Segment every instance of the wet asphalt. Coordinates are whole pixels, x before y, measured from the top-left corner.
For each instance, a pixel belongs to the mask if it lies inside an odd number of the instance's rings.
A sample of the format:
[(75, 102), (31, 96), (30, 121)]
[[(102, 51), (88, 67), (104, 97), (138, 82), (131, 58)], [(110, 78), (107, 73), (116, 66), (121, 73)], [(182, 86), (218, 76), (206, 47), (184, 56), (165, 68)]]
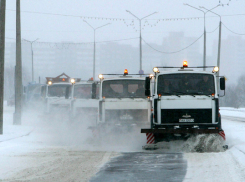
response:
[(152, 152), (145, 152), (123, 153), (121, 156), (114, 158), (109, 162), (104, 165), (100, 170), (89, 182), (182, 182), (186, 174), (187, 166), (187, 161), (183, 158), (183, 154), (179, 153), (157, 153), (157, 150)]

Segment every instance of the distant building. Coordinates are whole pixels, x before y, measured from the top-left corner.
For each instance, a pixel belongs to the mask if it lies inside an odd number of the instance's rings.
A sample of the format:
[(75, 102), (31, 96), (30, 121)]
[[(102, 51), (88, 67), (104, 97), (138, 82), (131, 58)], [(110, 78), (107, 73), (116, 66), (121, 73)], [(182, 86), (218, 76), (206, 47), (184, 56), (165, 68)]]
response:
[[(40, 77), (41, 83), (45, 83), (45, 77), (53, 77), (58, 75), (63, 72), (64, 72), (73, 77), (80, 78), (83, 80), (87, 80), (93, 76), (93, 66), (94, 46), (90, 43), (78, 43), (68, 42), (50, 43), (40, 42), (36, 41), (33, 45), (34, 80), (38, 82)], [(200, 48), (200, 42), (198, 41), (191, 46), (188, 46), (198, 38), (194, 37), (185, 37), (184, 32), (170, 32), (168, 37), (164, 37), (161, 45), (151, 43), (149, 39), (147, 43), (142, 42), (142, 68), (145, 73), (152, 73), (152, 68), (156, 66), (180, 66), (184, 60), (189, 60), (189, 65), (198, 66), (202, 65), (203, 57)], [(128, 69), (129, 73), (139, 73), (140, 65), (140, 61), (139, 46), (134, 46), (125, 44), (121, 44), (117, 42), (110, 42), (106, 43), (96, 43), (95, 79), (98, 80), (98, 74), (103, 73), (123, 73), (123, 69)], [(22, 56), (23, 78), (23, 84), (26, 84), (31, 81), (32, 71), (32, 57), (30, 42), (22, 41)], [(5, 53), (5, 68), (9, 67), (14, 69), (16, 56), (15, 51), (16, 46), (15, 42), (6, 42)], [(240, 58), (236, 60), (243, 60)]]

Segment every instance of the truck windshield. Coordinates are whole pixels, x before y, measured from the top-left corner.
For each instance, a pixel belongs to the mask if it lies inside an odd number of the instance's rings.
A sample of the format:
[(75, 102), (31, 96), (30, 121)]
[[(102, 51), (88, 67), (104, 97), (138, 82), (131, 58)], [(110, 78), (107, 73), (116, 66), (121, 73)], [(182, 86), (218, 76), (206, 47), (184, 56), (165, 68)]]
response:
[(71, 87), (71, 85), (67, 85), (63, 84), (61, 85), (54, 85), (48, 86), (48, 96), (51, 97), (65, 97), (67, 87), (68, 88), (70, 89)]
[(199, 74), (201, 73), (195, 74), (188, 73), (184, 73), (182, 74), (168, 74), (160, 75), (158, 76), (157, 87), (157, 94), (166, 95), (210, 95), (215, 93), (214, 76), (209, 74)]
[(145, 82), (144, 80), (135, 80), (121, 79), (119, 80), (112, 80), (104, 81), (102, 85), (102, 97), (111, 98), (146, 98), (144, 86)]

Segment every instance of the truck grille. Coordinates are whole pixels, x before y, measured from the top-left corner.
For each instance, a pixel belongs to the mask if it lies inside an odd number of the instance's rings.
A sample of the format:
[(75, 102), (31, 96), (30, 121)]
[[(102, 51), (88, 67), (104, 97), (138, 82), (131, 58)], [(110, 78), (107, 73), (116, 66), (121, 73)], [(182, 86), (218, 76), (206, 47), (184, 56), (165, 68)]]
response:
[(105, 113), (105, 121), (108, 122), (116, 121), (119, 122), (133, 122), (131, 123), (138, 122), (143, 122), (148, 121), (148, 110), (146, 109), (132, 109), (128, 110), (124, 109), (126, 110), (106, 110)]
[[(191, 122), (192, 123), (212, 123), (212, 109), (162, 109), (161, 112), (161, 122), (162, 124), (167, 123), (181, 123), (180, 120), (181, 119), (194, 119), (194, 122)], [(186, 123), (190, 123), (190, 122), (186, 122)]]

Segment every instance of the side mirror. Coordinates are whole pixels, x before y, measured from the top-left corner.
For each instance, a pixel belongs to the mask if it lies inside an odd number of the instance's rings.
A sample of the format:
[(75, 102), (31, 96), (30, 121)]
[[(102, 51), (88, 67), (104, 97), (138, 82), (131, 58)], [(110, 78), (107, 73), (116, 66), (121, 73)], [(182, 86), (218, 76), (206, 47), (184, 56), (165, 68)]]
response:
[(92, 85), (92, 99), (96, 99), (96, 84), (94, 82)]
[(70, 87), (66, 87), (65, 99), (68, 99), (70, 94)]
[(150, 77), (146, 77), (145, 82), (145, 96), (150, 96), (150, 84), (151, 78)]
[(222, 77), (220, 79), (220, 90), (225, 90), (225, 79), (226, 78)]

